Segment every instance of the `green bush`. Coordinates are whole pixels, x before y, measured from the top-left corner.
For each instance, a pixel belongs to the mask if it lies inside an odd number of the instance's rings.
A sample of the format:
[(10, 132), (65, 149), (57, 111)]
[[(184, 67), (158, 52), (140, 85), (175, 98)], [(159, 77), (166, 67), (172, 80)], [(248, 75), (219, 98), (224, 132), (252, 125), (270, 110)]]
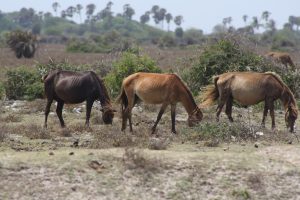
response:
[(42, 98), (43, 96), (43, 86), (41, 82), (41, 78), (36, 71), (27, 69), (22, 67), (22, 68), (15, 69), (7, 71), (6, 76), (7, 76), (7, 80), (4, 84), (7, 99), (24, 99), (31, 100), (37, 98)]
[(182, 73), (183, 79), (186, 80), (191, 89), (194, 93), (198, 93), (201, 87), (207, 85), (211, 83), (211, 78), (215, 75), (221, 74), (230, 71), (262, 71), (260, 72), (272, 70), (272, 65), (266, 61), (263, 57), (255, 54), (255, 53), (241, 49), (239, 45), (230, 41), (226, 40), (221, 40), (213, 45), (207, 47), (201, 55), (193, 60), (192, 61), (191, 68), (184, 69)]
[(1, 81), (0, 84), (0, 99), (2, 99), (5, 95), (5, 88), (3, 83)]
[(139, 72), (155, 72), (160, 73), (161, 69), (157, 67), (156, 67), (155, 63), (152, 59), (147, 56), (140, 56), (136, 54), (125, 52), (122, 56), (120, 60), (114, 63), (113, 64), (113, 68), (111, 72), (105, 77), (105, 81), (112, 96), (116, 96), (119, 93), (123, 79), (128, 76), (134, 73)]

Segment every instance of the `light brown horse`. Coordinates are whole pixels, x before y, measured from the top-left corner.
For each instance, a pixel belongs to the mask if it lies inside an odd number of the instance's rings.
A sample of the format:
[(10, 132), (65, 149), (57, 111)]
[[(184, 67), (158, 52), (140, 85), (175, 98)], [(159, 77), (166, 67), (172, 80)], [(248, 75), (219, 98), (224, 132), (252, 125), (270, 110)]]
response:
[(291, 58), (289, 54), (284, 52), (270, 52), (264, 55), (268, 58), (271, 58), (278, 62), (283, 64), (287, 69), (288, 65), (292, 67), (292, 70), (295, 70), (295, 66), (296, 67)]
[(269, 109), (272, 120), (272, 128), (275, 129), (274, 101), (280, 99), (284, 106), (286, 114), (285, 115), (285, 119), (287, 127), (290, 128), (290, 132), (294, 132), (294, 125), (298, 115), (297, 105), (293, 94), (277, 74), (270, 72), (263, 73), (249, 72), (229, 72), (214, 77), (214, 86), (208, 86), (203, 96), (204, 101), (201, 105), (204, 107), (213, 104), (213, 102), (219, 99), (217, 110), (217, 121), (218, 119), (223, 107), (226, 103), (226, 110), (225, 112), (232, 123), (233, 120), (232, 115), (232, 104), (234, 99), (243, 106), (253, 105), (263, 101), (265, 102), (262, 123), (263, 127), (265, 124), (265, 119)]
[(145, 73), (140, 72), (131, 75), (124, 79), (122, 85), (121, 93), (118, 99), (121, 103), (122, 107), (122, 131), (126, 129), (127, 119), (129, 119), (130, 130), (132, 133), (131, 111), (135, 104), (140, 100), (146, 103), (153, 104), (162, 104), (155, 123), (151, 130), (153, 135), (155, 133), (156, 127), (168, 105), (171, 105), (171, 109), (172, 133), (176, 133), (175, 126), (175, 115), (176, 105), (178, 102), (182, 103), (188, 114), (188, 125), (192, 126), (202, 120), (203, 115), (201, 111), (196, 104), (192, 95), (190, 91), (180, 78), (174, 74), (167, 74)]

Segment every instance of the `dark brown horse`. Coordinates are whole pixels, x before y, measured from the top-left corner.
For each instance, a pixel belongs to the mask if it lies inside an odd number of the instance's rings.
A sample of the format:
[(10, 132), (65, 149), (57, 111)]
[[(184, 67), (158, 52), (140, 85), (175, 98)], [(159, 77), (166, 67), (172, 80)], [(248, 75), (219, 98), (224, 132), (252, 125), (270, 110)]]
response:
[(244, 106), (253, 105), (263, 101), (265, 102), (263, 114), (262, 125), (265, 126), (265, 119), (269, 109), (272, 120), (272, 128), (275, 128), (274, 100), (280, 99), (285, 109), (285, 119), (287, 127), (290, 128), (290, 132), (294, 132), (294, 125), (298, 115), (298, 110), (295, 98), (289, 88), (288, 88), (277, 74), (270, 72), (263, 73), (249, 72), (229, 72), (214, 77), (214, 85), (206, 87), (206, 92), (202, 94), (204, 101), (201, 105), (204, 107), (210, 105), (219, 98), (217, 113), (217, 121), (218, 119), (223, 107), (226, 103), (226, 113), (230, 121), (233, 121), (232, 115), (232, 106), (233, 100), (235, 100)]
[(175, 115), (176, 105), (178, 102), (182, 103), (188, 114), (188, 125), (192, 126), (198, 123), (202, 120), (203, 115), (201, 111), (196, 104), (192, 95), (190, 91), (180, 78), (175, 74), (167, 74), (145, 73), (140, 72), (131, 75), (124, 79), (122, 84), (121, 95), (119, 96), (119, 100), (122, 106), (122, 115), (123, 119), (122, 126), (122, 131), (126, 129), (127, 119), (129, 120), (130, 130), (132, 132), (131, 111), (132, 109), (139, 99), (146, 103), (153, 104), (160, 104), (162, 105), (154, 125), (152, 128), (152, 134), (155, 133), (155, 129), (163, 114), (168, 105), (171, 105), (171, 109), (172, 133), (176, 133), (175, 126)]
[(102, 108), (102, 118), (105, 124), (111, 124), (113, 119), (115, 110), (113, 110), (107, 90), (103, 82), (95, 73), (91, 71), (83, 72), (75, 72), (69, 71), (55, 70), (44, 76), (43, 79), (44, 84), (45, 94), (47, 98), (47, 103), (45, 111), (45, 120), (44, 127), (47, 127), (47, 120), (51, 105), (53, 100), (57, 101), (57, 105), (56, 112), (58, 117), (60, 121), (61, 126), (64, 127), (65, 125), (64, 121), (62, 117), (62, 110), (65, 103), (70, 104), (76, 104), (81, 102), (86, 101), (86, 126), (89, 126), (89, 122), (92, 106), (95, 100), (100, 100)]

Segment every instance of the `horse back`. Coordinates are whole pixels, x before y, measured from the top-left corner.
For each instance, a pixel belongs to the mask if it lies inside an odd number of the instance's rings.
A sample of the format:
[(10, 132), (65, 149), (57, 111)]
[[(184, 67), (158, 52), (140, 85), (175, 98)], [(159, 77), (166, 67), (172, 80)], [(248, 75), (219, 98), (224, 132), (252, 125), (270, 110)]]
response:
[(149, 73), (145, 73), (139, 72), (141, 73), (136, 73), (131, 75), (124, 79), (122, 86), (126, 93), (126, 95), (133, 99), (135, 94), (138, 98), (147, 103), (154, 104), (160, 104), (166, 101), (173, 101), (176, 96), (177, 96), (175, 88), (178, 84), (177, 79), (174, 74), (165, 74)]
[(247, 72), (231, 72), (233, 73), (228, 73), (218, 76), (217, 86), (220, 94), (229, 94), (242, 105), (252, 105), (261, 102), (269, 96), (273, 96), (275, 98), (279, 98), (280, 94), (281, 94), (282, 88), (279, 82), (274, 78), (272, 74), (263, 73)]
[(97, 91), (97, 79), (94, 78), (92, 72), (82, 72), (82, 73), (67, 71), (55, 71), (47, 76), (44, 81), (46, 97), (51, 98), (57, 100), (61, 100), (67, 103), (78, 103), (82, 102), (88, 98), (98, 98)]

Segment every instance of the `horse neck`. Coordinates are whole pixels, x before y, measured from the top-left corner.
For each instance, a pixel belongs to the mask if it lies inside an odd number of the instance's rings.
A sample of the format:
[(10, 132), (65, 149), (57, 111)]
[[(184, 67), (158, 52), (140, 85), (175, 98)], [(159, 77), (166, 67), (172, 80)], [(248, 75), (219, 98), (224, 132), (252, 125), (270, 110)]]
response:
[(293, 96), (292, 95), (288, 88), (284, 88), (284, 92), (283, 90), (282, 94), (281, 98), (280, 98), (284, 106), (285, 110), (287, 110), (289, 106), (290, 106), (294, 107), (296, 104), (296, 103)]
[(98, 85), (99, 88), (98, 89), (99, 94), (98, 94), (100, 102), (100, 103), (102, 107), (111, 106), (110, 99), (108, 95), (107, 91), (105, 87), (98, 78), (97, 80), (99, 84)]
[(183, 91), (179, 92), (181, 93), (181, 95), (180, 99), (182, 104), (186, 111), (187, 111), (188, 115), (191, 115), (196, 108), (197, 110), (197, 106), (193, 98), (193, 97), (189, 91), (184, 87), (183, 86)]

